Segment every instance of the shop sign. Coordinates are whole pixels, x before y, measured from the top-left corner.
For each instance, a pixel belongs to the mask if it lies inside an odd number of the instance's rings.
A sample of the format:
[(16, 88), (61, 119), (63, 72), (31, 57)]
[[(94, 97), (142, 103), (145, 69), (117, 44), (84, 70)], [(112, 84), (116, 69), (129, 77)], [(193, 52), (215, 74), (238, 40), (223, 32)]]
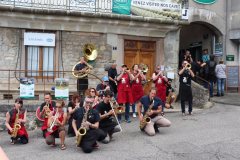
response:
[(202, 46), (202, 42), (194, 42), (196, 43), (191, 43), (190, 46), (190, 48), (198, 47)]
[(222, 54), (223, 50), (223, 43), (216, 43), (215, 46), (215, 57), (217, 57), (222, 56), (223, 52)]
[(226, 61), (234, 61), (234, 55), (226, 55)]
[(29, 33), (25, 32), (24, 35), (24, 45), (39, 46), (55, 46), (55, 34), (49, 33)]
[(212, 4), (218, 1), (216, 0), (192, 0), (198, 3), (205, 4)]

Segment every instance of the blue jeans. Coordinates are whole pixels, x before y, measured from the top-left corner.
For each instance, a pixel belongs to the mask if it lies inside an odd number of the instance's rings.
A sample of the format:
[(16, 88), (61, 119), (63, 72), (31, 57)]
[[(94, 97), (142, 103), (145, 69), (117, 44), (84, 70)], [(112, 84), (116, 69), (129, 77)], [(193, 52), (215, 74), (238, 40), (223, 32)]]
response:
[(165, 108), (164, 102), (163, 100), (162, 103), (162, 112), (164, 112), (164, 106)]
[[(125, 103), (125, 119), (129, 119), (130, 103)], [(118, 114), (117, 117), (118, 115), (118, 120), (121, 120), (121, 115), (123, 114)], [(119, 104), (119, 106), (120, 106), (124, 104)]]
[(117, 93), (114, 93), (114, 97), (117, 102)]
[(136, 101), (135, 100), (133, 105), (132, 103), (132, 112), (135, 113), (135, 105)]
[[(213, 95), (213, 81), (210, 81), (211, 84), (210, 89), (210, 95)], [(208, 88), (208, 84), (209, 83), (205, 82), (204, 87), (205, 88), (207, 89)]]
[(220, 93), (224, 94), (224, 90), (226, 78), (217, 78), (217, 93), (220, 94)]
[[(181, 101), (181, 105), (182, 113), (185, 113), (185, 101)], [(189, 102), (189, 107), (188, 110), (190, 114), (192, 111), (193, 102)]]
[(27, 144), (28, 142), (28, 140), (25, 135), (20, 135), (22, 136), (18, 136), (15, 138), (11, 137), (12, 140), (18, 140), (16, 139), (20, 138), (22, 144)]

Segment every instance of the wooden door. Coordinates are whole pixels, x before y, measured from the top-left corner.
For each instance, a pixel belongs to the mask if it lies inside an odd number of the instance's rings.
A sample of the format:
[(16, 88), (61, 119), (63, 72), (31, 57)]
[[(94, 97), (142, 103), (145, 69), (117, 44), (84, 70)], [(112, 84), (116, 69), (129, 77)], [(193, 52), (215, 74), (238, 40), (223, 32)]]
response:
[[(124, 45), (124, 64), (126, 64), (131, 70), (132, 73), (132, 66), (135, 64), (139, 64), (141, 61), (143, 64), (147, 64), (149, 67), (149, 69), (146, 75), (147, 77), (151, 77), (155, 70), (154, 65), (155, 67), (155, 59), (154, 61), (155, 53), (155, 42), (136, 41), (125, 40)], [(145, 86), (144, 95), (147, 95), (151, 86), (151, 84)]]

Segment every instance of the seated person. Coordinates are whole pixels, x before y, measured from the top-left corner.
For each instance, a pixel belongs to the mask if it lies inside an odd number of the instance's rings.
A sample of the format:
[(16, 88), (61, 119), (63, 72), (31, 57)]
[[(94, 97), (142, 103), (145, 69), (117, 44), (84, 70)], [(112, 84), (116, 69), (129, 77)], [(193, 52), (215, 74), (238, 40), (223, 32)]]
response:
[(168, 108), (174, 109), (174, 107), (170, 104), (173, 103), (175, 101), (176, 97), (174, 93), (173, 94), (174, 90), (171, 86), (171, 84), (172, 80), (170, 79), (168, 79), (168, 81), (166, 85), (166, 89), (167, 87), (166, 92), (166, 100), (168, 100), (168, 96), (171, 91), (171, 101), (170, 99), (169, 103), (165, 103), (165, 107)]

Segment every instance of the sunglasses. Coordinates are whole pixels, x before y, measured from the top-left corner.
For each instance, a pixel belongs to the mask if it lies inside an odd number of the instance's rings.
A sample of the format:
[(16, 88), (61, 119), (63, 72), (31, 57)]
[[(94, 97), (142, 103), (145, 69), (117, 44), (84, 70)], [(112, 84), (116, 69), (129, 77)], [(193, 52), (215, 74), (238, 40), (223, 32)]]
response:
[(157, 68), (157, 70), (160, 70), (160, 68)]
[(93, 102), (86, 101), (86, 104), (93, 104)]
[(60, 106), (56, 106), (56, 108), (63, 108)]
[(93, 93), (94, 92), (96, 91), (89, 91)]

